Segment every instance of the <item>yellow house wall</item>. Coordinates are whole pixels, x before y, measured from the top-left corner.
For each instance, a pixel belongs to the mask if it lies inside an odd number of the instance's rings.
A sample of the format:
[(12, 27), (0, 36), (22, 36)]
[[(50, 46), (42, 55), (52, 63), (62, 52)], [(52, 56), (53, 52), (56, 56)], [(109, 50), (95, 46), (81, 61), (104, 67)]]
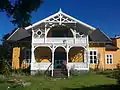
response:
[(117, 59), (116, 56), (117, 52), (115, 51), (105, 51), (105, 54), (112, 54), (113, 56), (113, 64), (107, 64), (106, 62), (106, 58), (105, 61), (105, 67), (103, 68), (108, 69), (112, 69), (116, 68), (117, 63)]
[(117, 38), (116, 40), (117, 44), (117, 48), (118, 46), (120, 49), (120, 38)]
[(20, 58), (20, 48), (18, 47), (14, 47), (13, 49), (12, 62), (12, 68), (15, 69), (19, 69), (20, 67), (19, 56)]
[(120, 38), (117, 38), (116, 40), (117, 44), (116, 42), (117, 45), (115, 45), (119, 48), (116, 52), (115, 56), (116, 64), (118, 64), (119, 63), (120, 65)]
[(89, 47), (89, 50), (96, 50), (98, 54), (99, 52), (100, 54), (100, 60), (99, 58), (100, 63), (98, 64), (90, 64), (90, 68), (95, 69), (98, 67), (99, 68), (104, 69), (105, 61), (105, 47)]
[(13, 49), (12, 62), (12, 68), (14, 69), (27, 68), (29, 67), (29, 65), (24, 63), (24, 47), (22, 48), (18, 47), (14, 47)]
[[(105, 47), (97, 47), (99, 46), (95, 47), (96, 46), (92, 47), (92, 46), (88, 48), (90, 49), (97, 50), (98, 53), (100, 53), (100, 61), (99, 68), (108, 69), (113, 69), (117, 68), (117, 65), (120, 64), (120, 49), (112, 51), (107, 51), (106, 52)], [(106, 63), (106, 59), (105, 55), (107, 54), (112, 54), (113, 56), (113, 64), (108, 64)], [(118, 38), (114, 41), (116, 42), (116, 45), (119, 49), (120, 47), (120, 38)], [(90, 68), (95, 69), (98, 65), (99, 64), (90, 64)]]

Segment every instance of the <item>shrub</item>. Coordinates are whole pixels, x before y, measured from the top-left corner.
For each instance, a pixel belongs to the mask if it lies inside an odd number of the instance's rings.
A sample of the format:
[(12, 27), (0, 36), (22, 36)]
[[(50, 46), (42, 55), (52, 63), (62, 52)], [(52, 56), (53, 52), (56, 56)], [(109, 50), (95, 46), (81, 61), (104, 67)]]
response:
[(3, 75), (0, 75), (0, 83), (4, 83), (5, 82), (7, 78)]
[(3, 75), (9, 76), (11, 73), (11, 68), (8, 62), (6, 61), (8, 60), (2, 59), (4, 60), (0, 60), (0, 74), (5, 74)]
[(117, 84), (119, 84), (120, 86), (120, 64), (117, 65), (117, 70), (115, 72), (115, 79), (117, 79)]

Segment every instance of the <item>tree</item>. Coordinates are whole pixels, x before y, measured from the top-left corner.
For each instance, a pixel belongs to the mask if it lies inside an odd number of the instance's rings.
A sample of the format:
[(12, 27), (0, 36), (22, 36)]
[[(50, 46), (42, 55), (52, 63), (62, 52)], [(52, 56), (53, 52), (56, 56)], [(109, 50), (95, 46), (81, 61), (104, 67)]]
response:
[(31, 15), (33, 11), (37, 11), (37, 10), (40, 6), (43, 1), (41, 0), (2, 0), (0, 3), (0, 12), (5, 12), (8, 17), (12, 18), (11, 22), (19, 27), (23, 27), (27, 26), (31, 24)]

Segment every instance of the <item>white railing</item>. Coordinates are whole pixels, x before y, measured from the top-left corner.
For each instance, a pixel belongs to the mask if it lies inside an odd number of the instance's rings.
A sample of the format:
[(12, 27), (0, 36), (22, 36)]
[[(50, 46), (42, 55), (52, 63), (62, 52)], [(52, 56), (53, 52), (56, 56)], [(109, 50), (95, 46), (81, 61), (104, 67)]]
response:
[(33, 43), (44, 43), (45, 41), (45, 39), (43, 38), (35, 38), (31, 41), (33, 41)]
[(62, 37), (64, 38), (59, 37), (61, 38), (57, 37), (47, 37), (49, 38), (44, 39), (46, 38), (33, 38), (32, 42), (33, 40), (33, 43), (56, 43), (60, 44), (58, 43), (62, 44), (66, 43), (67, 44), (87, 44), (88, 43), (87, 38), (88, 37), (80, 37), (75, 39), (73, 38), (66, 38)]
[(72, 70), (70, 69), (75, 70), (89, 70), (89, 66), (87, 62), (85, 63), (78, 63), (80, 62), (76, 63), (78, 62), (74, 62), (72, 63), (68, 63), (68, 65), (67, 65), (69, 70)]
[(87, 44), (88, 40), (87, 42), (87, 37), (83, 37), (81, 38), (76, 38), (76, 44)]
[[(41, 63), (33, 62), (35, 63), (31, 63), (31, 70), (47, 70), (51, 63), (49, 62), (39, 62)], [(50, 71), (52, 68), (53, 67), (50, 67)]]
[(73, 44), (74, 42), (74, 38), (61, 38), (54, 37), (50, 38), (46, 38), (46, 43), (69, 43)]

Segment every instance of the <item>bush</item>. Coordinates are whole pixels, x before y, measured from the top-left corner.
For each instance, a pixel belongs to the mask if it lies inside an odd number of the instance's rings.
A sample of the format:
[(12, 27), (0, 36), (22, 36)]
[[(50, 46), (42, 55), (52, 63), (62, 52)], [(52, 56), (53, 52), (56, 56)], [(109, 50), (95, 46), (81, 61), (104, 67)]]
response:
[(4, 83), (7, 79), (4, 75), (0, 75), (0, 83)]
[(11, 68), (7, 61), (3, 59), (4, 60), (0, 60), (0, 74), (5, 74), (3, 75), (9, 76), (11, 73)]
[(120, 64), (117, 65), (117, 70), (115, 72), (115, 79), (117, 79), (117, 84), (119, 84), (120, 86)]

